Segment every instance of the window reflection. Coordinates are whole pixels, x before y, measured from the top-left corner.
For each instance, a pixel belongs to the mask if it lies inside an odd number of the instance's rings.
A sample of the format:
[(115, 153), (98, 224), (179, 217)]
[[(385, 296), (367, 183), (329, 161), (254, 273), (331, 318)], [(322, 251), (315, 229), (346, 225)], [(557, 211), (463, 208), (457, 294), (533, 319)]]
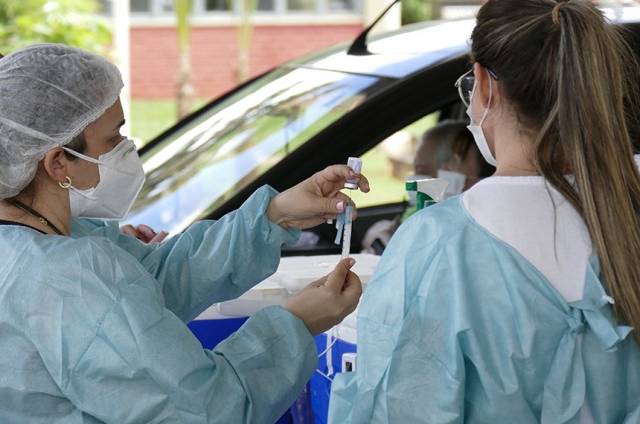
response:
[(156, 228), (169, 230), (173, 233), (181, 231), (195, 220), (207, 214), (319, 132), (362, 102), (371, 91), (378, 79), (373, 77), (310, 69), (282, 69), (250, 85), (153, 148), (143, 157), (147, 180), (128, 221), (135, 224), (144, 223)]

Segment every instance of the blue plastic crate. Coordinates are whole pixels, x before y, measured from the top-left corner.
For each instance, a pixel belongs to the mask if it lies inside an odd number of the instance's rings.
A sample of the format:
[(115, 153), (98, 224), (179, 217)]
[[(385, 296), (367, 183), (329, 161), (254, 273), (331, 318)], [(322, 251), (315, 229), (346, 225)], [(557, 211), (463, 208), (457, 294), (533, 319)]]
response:
[[(241, 317), (237, 318), (214, 319), (196, 320), (192, 321), (187, 325), (201, 343), (204, 348), (208, 349), (212, 349), (219, 343), (224, 340), (240, 328), (248, 319), (248, 317)], [(291, 424), (293, 421), (292, 414), (288, 412), (283, 416), (275, 424)]]

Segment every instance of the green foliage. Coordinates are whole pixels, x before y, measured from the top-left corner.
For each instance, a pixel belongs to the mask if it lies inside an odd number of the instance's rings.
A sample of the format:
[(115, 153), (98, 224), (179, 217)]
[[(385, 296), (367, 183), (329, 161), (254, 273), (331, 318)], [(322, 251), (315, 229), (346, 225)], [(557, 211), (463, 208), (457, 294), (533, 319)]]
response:
[(101, 54), (107, 54), (111, 39), (111, 32), (104, 18), (97, 16), (101, 5), (95, 0), (0, 0), (0, 39), (1, 53), (6, 54), (25, 46), (36, 43), (62, 43), (81, 48)]
[(431, 19), (430, 12), (430, 8), (426, 0), (402, 0), (401, 3), (402, 9), (401, 13), (401, 17), (402, 25), (404, 25), (427, 20)]
[[(178, 105), (175, 99), (133, 99), (131, 105), (131, 136), (140, 141), (141, 145), (145, 144), (163, 131), (176, 123)], [(188, 112), (196, 110), (205, 105), (211, 99), (197, 98), (190, 103)]]
[(440, 19), (441, 0), (402, 0), (401, 3), (402, 7), (401, 16), (402, 25), (404, 25), (429, 20)]

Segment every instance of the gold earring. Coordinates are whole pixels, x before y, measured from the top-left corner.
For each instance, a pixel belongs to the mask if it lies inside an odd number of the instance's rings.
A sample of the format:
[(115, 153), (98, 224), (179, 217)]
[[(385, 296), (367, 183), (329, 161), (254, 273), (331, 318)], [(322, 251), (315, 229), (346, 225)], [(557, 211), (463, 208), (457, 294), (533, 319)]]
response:
[(59, 186), (64, 189), (68, 189), (71, 188), (72, 184), (71, 178), (67, 176), (66, 178), (66, 182), (59, 182)]

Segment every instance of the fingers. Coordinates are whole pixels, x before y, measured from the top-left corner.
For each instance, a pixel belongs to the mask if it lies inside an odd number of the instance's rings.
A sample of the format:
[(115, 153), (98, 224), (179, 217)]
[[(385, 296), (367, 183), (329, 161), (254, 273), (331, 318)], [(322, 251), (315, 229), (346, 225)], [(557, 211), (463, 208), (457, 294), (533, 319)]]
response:
[(350, 269), (352, 268), (356, 261), (352, 258), (347, 258), (340, 261), (335, 268), (329, 275), (325, 284), (326, 287), (338, 293), (342, 292), (345, 281)]
[(347, 201), (340, 197), (331, 197), (333, 198), (326, 197), (322, 197), (322, 210), (318, 212), (322, 215), (326, 215), (329, 216), (338, 214), (343, 213), (347, 205)]
[(341, 188), (345, 181), (357, 179), (359, 189), (365, 193), (370, 191), (370, 188), (368, 180), (365, 175), (356, 173), (346, 165), (333, 165), (327, 167), (317, 174), (323, 179), (330, 183), (337, 184)]
[(352, 213), (351, 220), (355, 220), (357, 217), (357, 209), (354, 204), (350, 197), (345, 194), (340, 192), (335, 197), (341, 200), (342, 200), (348, 204), (350, 204), (353, 206), (352, 209)]
[(345, 205), (349, 204), (353, 205), (354, 204), (351, 198), (347, 195), (341, 192), (338, 192), (334, 197), (335, 200), (336, 198), (336, 201), (342, 201), (346, 204)]
[(370, 191), (370, 187), (369, 182), (366, 176), (362, 174), (359, 174), (359, 178), (358, 185), (359, 188), (362, 192), (367, 193)]
[(321, 212), (326, 219), (333, 219), (336, 215), (344, 212), (346, 208), (349, 204), (353, 205), (353, 202), (350, 197), (343, 193), (339, 192), (333, 197), (323, 197), (323, 208)]
[(318, 280), (315, 281), (310, 284), (309, 287), (319, 287), (324, 286), (327, 280), (328, 276), (324, 276)]
[(169, 233), (168, 232), (163, 230), (155, 236), (149, 241), (150, 244), (155, 243), (159, 243), (163, 241), (167, 237)]
[(142, 224), (141, 224), (137, 226), (137, 228), (138, 232), (142, 234), (148, 243), (151, 240), (158, 235), (156, 233), (153, 229), (146, 225)]
[[(336, 219), (338, 214), (342, 213), (348, 204), (354, 205), (354, 204), (350, 197), (343, 193), (340, 192), (335, 195), (335, 198), (325, 198), (325, 204), (330, 206), (325, 206), (325, 210), (329, 210), (323, 213), (322, 218), (325, 220), (332, 220)], [(355, 220), (357, 217), (357, 209), (353, 206), (351, 220)]]
[(338, 182), (353, 178), (357, 175), (346, 165), (332, 165), (327, 167), (323, 170), (318, 173), (322, 178), (328, 181), (333, 182)]
[(131, 225), (126, 225), (120, 228), (121, 233), (130, 236), (137, 238), (139, 238), (140, 235), (138, 231)]
[(125, 225), (120, 229), (123, 234), (134, 237), (140, 240), (145, 243), (158, 243), (164, 240), (168, 236), (168, 232), (162, 231), (157, 234), (153, 229), (146, 225), (142, 224), (135, 227), (131, 225)]

